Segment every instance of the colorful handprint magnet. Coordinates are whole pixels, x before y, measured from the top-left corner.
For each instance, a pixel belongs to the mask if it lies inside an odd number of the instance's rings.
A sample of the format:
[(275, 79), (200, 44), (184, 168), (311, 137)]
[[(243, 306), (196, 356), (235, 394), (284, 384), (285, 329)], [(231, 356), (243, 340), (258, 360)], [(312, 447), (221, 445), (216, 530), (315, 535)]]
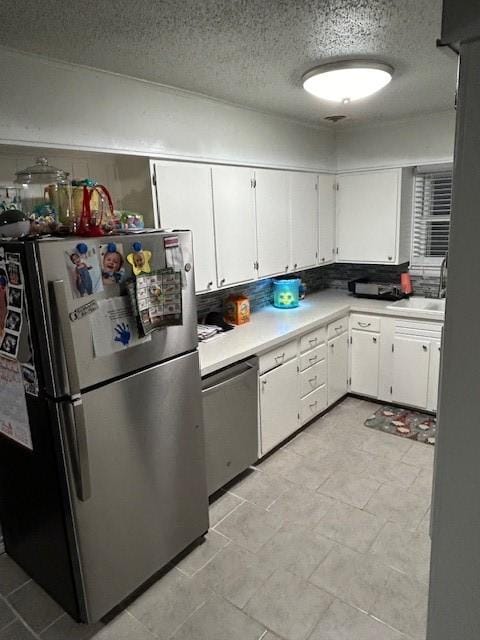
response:
[(132, 266), (133, 273), (137, 276), (143, 273), (151, 273), (151, 269), (150, 262), (152, 256), (151, 252), (147, 250), (143, 250), (140, 242), (134, 242), (132, 246), (133, 252), (127, 255), (127, 260)]
[(131, 332), (129, 326), (124, 322), (120, 322), (122, 323), (118, 323), (114, 329), (114, 342), (119, 342), (122, 346), (126, 347), (129, 345), (131, 338)]

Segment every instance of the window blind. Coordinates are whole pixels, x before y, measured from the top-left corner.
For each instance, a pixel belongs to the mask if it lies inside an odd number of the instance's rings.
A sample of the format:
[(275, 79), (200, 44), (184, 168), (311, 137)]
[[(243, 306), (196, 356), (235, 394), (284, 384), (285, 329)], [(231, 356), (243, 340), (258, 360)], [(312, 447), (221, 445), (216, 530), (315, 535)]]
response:
[(428, 173), (419, 173), (415, 176), (414, 189), (412, 239), (411, 261), (410, 268), (425, 271), (438, 271), (448, 250), (452, 193), (452, 170), (447, 170)]

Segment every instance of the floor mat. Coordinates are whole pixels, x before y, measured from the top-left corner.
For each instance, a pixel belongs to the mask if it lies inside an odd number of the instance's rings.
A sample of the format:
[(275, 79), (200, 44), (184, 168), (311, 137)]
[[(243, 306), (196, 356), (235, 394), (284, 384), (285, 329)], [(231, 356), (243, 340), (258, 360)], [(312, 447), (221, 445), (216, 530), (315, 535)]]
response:
[(436, 418), (431, 415), (407, 409), (386, 405), (379, 408), (376, 412), (365, 421), (365, 426), (402, 437), (432, 445), (435, 444), (436, 432)]

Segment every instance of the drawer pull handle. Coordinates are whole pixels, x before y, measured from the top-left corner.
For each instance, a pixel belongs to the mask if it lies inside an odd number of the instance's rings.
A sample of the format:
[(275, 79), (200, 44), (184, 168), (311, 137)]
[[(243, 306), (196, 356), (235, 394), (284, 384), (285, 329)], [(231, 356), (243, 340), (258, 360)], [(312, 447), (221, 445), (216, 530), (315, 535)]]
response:
[(317, 406), (318, 402), (319, 401), (315, 401), (314, 403), (309, 404), (310, 409), (311, 408), (315, 408)]
[(283, 353), (277, 356), (275, 356), (275, 361), (282, 360), (285, 358), (285, 354), (283, 351)]
[(370, 322), (366, 323), (367, 322), (360, 322), (359, 320), (358, 325), (362, 327), (367, 327), (371, 326), (371, 323)]
[(317, 381), (318, 376), (314, 376), (314, 378), (309, 379), (309, 383), (312, 384), (316, 383)]
[(343, 325), (341, 325), (340, 326), (333, 328), (336, 330), (334, 331), (339, 331), (343, 329)]
[(314, 345), (316, 345), (318, 341), (318, 338), (316, 337), (314, 338), (312, 338), (308, 340), (309, 344)]
[(318, 357), (316, 354), (315, 356), (313, 356), (309, 358), (309, 362), (316, 362)]
[(423, 345), (423, 347), (422, 345), (423, 351), (427, 351), (428, 349), (427, 345)]
[(373, 337), (373, 343), (377, 343), (377, 338), (375, 337)]

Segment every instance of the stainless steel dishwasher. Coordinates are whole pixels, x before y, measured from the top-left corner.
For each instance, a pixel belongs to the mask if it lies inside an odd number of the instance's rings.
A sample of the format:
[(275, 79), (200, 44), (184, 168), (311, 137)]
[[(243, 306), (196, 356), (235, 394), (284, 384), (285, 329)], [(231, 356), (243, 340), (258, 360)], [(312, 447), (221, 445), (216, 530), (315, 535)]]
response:
[(209, 375), (202, 380), (202, 394), (205, 429), (205, 440), (208, 494), (211, 495), (240, 473), (249, 467), (258, 458), (258, 362), (255, 357)]

